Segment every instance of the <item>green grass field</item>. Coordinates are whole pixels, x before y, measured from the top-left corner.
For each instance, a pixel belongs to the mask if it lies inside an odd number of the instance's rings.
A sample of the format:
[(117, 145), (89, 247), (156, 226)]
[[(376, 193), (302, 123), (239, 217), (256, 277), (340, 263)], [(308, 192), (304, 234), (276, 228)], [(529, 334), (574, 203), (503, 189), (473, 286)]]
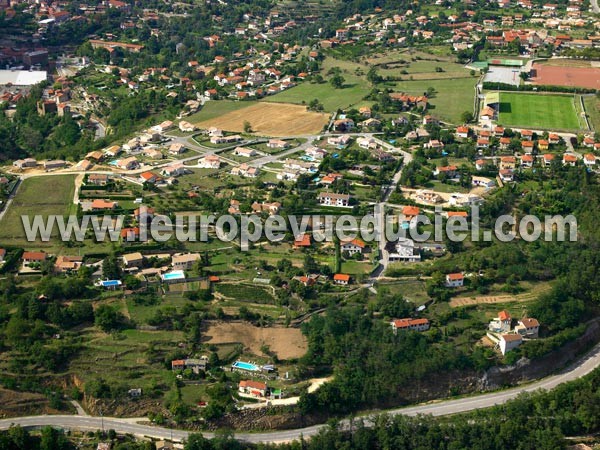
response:
[(53, 234), (53, 238), (47, 243), (39, 241), (33, 242), (27, 242), (22, 223), (21, 216), (38, 214), (46, 217), (51, 214), (64, 215), (71, 213), (75, 184), (75, 175), (58, 175), (30, 178), (23, 181), (13, 202), (10, 206), (0, 224), (0, 245), (18, 245), (31, 249), (54, 249), (61, 246), (56, 233)]
[(600, 130), (600, 99), (595, 96), (584, 96), (584, 101), (585, 111), (588, 116), (590, 124), (596, 131)]
[(429, 113), (434, 116), (450, 123), (459, 124), (462, 122), (461, 117), (462, 113), (466, 111), (472, 112), (475, 92), (474, 88), (478, 78), (471, 78), (442, 79), (434, 80), (423, 80), (405, 81), (397, 82), (394, 90), (404, 92), (413, 95), (421, 95), (426, 92), (429, 87), (433, 87), (436, 91), (434, 95), (430, 100)]
[(500, 112), (498, 122), (504, 126), (551, 129), (580, 129), (580, 123), (577, 115), (573, 95), (548, 95), (538, 94), (504, 93), (500, 93)]
[(205, 103), (201, 110), (185, 118), (185, 120), (191, 123), (197, 123), (213, 119), (222, 115), (248, 107), (256, 103), (253, 101), (241, 101), (219, 100), (215, 101), (213, 100)]

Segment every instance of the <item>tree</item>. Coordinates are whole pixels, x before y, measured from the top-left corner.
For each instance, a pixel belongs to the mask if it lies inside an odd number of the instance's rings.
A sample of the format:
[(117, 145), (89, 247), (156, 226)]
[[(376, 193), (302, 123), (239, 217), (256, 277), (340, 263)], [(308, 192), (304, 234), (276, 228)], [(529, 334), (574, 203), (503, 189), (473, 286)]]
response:
[(244, 121), (243, 125), (243, 129), (245, 133), (251, 133), (252, 131), (252, 127), (249, 121)]
[(469, 111), (464, 111), (461, 115), (461, 119), (463, 123), (471, 123), (474, 119), (473, 113)]
[(339, 74), (335, 74), (330, 80), (331, 85), (336, 89), (340, 89), (343, 88), (345, 82), (345, 78), (341, 75)]
[(116, 330), (122, 328), (125, 322), (125, 317), (113, 307), (105, 304), (98, 307), (95, 312), (95, 325), (102, 329), (103, 331), (108, 332)]

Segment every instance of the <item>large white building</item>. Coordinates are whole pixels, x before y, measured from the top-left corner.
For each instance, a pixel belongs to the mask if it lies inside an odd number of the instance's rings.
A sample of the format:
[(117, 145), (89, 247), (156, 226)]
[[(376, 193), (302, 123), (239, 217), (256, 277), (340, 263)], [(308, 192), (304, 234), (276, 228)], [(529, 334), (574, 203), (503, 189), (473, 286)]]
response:
[(31, 86), (47, 80), (47, 71), (36, 71), (14, 70), (0, 70), (0, 85), (27, 86)]

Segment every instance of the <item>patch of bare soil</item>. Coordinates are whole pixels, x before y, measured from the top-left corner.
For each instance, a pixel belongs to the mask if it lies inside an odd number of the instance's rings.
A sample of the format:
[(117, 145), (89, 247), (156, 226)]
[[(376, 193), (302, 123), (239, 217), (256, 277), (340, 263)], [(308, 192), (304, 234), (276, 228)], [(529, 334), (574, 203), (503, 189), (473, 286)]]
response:
[(295, 328), (273, 327), (264, 328), (258, 327), (246, 322), (211, 322), (204, 334), (207, 338), (209, 344), (241, 343), (247, 350), (256, 355), (262, 355), (261, 347), (266, 344), (271, 351), (275, 353), (279, 359), (284, 360), (302, 357), (307, 351), (307, 341), (299, 329)]

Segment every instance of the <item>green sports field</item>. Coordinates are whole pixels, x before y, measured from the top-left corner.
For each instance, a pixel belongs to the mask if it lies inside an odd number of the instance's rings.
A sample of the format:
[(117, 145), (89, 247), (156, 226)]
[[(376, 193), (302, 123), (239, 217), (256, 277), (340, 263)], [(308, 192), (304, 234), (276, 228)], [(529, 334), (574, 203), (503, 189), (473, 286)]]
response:
[(538, 128), (549, 129), (568, 129), (573, 130), (580, 129), (580, 124), (573, 95), (554, 95), (536, 94), (508, 93), (502, 92), (500, 95), (500, 110), (498, 122), (504, 126), (513, 127)]

